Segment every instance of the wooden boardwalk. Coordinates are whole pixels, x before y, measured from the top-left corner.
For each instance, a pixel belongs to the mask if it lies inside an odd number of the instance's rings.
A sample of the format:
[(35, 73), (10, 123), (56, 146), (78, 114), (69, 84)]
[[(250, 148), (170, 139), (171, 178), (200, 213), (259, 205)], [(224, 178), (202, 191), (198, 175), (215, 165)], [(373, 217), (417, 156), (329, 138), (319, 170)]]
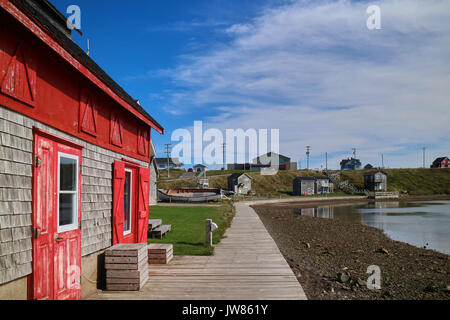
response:
[(226, 233), (220, 244), (215, 245), (215, 256), (175, 256), (169, 265), (149, 265), (149, 280), (140, 292), (100, 292), (89, 297), (89, 299), (98, 300), (120, 299), (133, 300), (141, 299), (148, 300), (253, 300), (271, 299), (288, 300), (306, 299), (305, 293), (273, 240), (257, 215), (247, 204), (240, 203), (236, 205), (236, 215), (231, 226)]

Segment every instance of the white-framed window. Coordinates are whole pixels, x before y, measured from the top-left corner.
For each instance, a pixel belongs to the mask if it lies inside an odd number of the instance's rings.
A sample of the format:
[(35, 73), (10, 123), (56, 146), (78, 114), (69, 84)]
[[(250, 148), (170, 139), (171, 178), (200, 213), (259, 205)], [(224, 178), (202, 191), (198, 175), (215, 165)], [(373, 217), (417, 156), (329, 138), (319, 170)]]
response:
[(78, 229), (78, 201), (79, 194), (78, 190), (79, 176), (79, 157), (74, 155), (60, 152), (58, 154), (58, 178), (57, 183), (58, 187), (57, 204), (57, 232), (60, 233)]
[(133, 183), (133, 171), (129, 169), (125, 169), (125, 173), (124, 194), (124, 226), (123, 224), (124, 235), (127, 235), (131, 233), (132, 227), (132, 203), (133, 187), (132, 189)]

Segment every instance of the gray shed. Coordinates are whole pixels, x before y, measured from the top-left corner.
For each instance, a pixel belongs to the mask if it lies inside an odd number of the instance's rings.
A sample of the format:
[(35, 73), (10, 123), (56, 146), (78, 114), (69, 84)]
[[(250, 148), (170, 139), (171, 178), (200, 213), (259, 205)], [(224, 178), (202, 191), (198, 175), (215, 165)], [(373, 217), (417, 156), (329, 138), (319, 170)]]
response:
[(387, 191), (387, 175), (388, 174), (383, 171), (369, 171), (364, 174), (364, 185), (367, 190), (372, 191)]
[(329, 178), (323, 177), (316, 177), (315, 180), (315, 193), (318, 194), (327, 194), (333, 192), (332, 188), (333, 184), (330, 182)]
[(315, 194), (315, 190), (316, 180), (314, 177), (296, 177), (293, 182), (293, 194), (296, 195), (311, 195)]
[(228, 178), (228, 190), (231, 191), (235, 192), (235, 194), (248, 194), (249, 191), (251, 191), (251, 182), (252, 178), (248, 175), (244, 173), (237, 173), (230, 175)]

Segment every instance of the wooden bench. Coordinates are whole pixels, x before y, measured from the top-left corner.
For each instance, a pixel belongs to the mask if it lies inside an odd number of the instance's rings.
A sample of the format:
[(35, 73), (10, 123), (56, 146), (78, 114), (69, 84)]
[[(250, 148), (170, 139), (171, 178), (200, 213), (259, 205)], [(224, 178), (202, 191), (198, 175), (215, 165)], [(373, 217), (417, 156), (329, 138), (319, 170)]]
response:
[(162, 225), (162, 219), (149, 219), (149, 230), (152, 230)]
[(150, 236), (151, 238), (155, 238), (157, 237), (160, 239), (167, 233), (171, 231), (171, 225), (162, 225), (150, 231)]

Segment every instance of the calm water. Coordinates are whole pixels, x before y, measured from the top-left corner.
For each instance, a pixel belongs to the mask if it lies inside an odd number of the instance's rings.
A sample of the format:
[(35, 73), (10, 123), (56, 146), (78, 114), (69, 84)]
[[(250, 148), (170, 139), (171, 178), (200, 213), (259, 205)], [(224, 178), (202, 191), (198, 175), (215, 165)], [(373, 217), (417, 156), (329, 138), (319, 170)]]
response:
[(445, 253), (450, 255), (450, 201), (424, 201), (402, 202), (394, 201), (392, 202), (380, 202), (363, 204), (345, 205), (336, 205), (322, 206), (311, 208), (300, 208), (294, 209), (294, 213), (304, 215), (325, 218), (342, 219), (360, 222), (365, 225), (380, 229), (392, 239), (408, 243), (420, 247), (424, 247)]

